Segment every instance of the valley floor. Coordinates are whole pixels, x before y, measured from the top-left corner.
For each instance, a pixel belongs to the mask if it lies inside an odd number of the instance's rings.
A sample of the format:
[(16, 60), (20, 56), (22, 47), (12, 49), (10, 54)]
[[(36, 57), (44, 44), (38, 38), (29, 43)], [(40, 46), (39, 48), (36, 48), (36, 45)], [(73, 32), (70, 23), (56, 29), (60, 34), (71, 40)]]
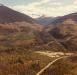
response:
[(75, 55), (68, 56), (65, 58), (61, 58), (63, 59), (58, 60), (52, 64), (40, 74), (38, 75), (77, 75), (77, 54), (73, 54)]
[(26, 50), (17, 50), (11, 51), (7, 50), (9, 51), (1, 51), (0, 54), (0, 75), (37, 75), (35, 74), (47, 65), (47, 64), (55, 59), (57, 58), (55, 57), (52, 58), (45, 55), (39, 55), (41, 54), (34, 52), (36, 51)]
[[(58, 58), (70, 55), (74, 54), (72, 53), (68, 53), (58, 52), (44, 51), (38, 51), (24, 50), (15, 50), (11, 51), (7, 50), (9, 51), (4, 51), (0, 52), (0, 75), (35, 75), (42, 69), (49, 64), (49, 63)], [(46, 75), (50, 75), (52, 74), (47, 74), (46, 72)], [(50, 71), (49, 73), (51, 73)]]

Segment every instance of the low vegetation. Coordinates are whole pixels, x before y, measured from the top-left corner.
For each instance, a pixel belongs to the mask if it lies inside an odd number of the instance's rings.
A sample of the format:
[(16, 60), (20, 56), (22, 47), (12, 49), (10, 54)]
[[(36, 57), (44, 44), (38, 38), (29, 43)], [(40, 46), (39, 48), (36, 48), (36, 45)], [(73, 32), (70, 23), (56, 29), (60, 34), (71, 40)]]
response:
[(40, 72), (40, 68), (41, 69), (47, 65), (50, 61), (54, 60), (54, 58), (52, 58), (42, 55), (40, 55), (29, 50), (11, 50), (13, 51), (8, 50), (6, 51), (4, 51), (0, 52), (0, 75), (35, 75), (39, 70)]
[(65, 59), (60, 60), (56, 62), (43, 73), (42, 75), (77, 75), (77, 56), (75, 56)]

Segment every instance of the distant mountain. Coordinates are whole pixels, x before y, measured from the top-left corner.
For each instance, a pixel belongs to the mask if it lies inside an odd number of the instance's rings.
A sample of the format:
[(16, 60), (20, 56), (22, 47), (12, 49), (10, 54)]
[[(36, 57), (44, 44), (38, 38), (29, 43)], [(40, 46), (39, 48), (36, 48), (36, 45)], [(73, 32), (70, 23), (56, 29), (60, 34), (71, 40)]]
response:
[(54, 37), (45, 31), (44, 32), (44, 27), (36, 22), (34, 19), (26, 15), (19, 12), (13, 10), (3, 5), (1, 5), (0, 8), (0, 50), (2, 50), (6, 49), (4, 50), (13, 49), (11, 50), (15, 49), (13, 50), (18, 49), (24, 49), (39, 50), (52, 50), (54, 51), (65, 50), (65, 49), (57, 40), (56, 41)]
[(70, 19), (76, 22), (77, 22), (77, 12), (75, 13), (74, 13), (63, 16), (58, 17), (57, 19), (50, 23), (53, 24), (60, 24), (66, 20)]
[(42, 25), (48, 25), (52, 23), (56, 18), (57, 17), (50, 17), (42, 16), (38, 18), (36, 18), (37, 23), (41, 24)]

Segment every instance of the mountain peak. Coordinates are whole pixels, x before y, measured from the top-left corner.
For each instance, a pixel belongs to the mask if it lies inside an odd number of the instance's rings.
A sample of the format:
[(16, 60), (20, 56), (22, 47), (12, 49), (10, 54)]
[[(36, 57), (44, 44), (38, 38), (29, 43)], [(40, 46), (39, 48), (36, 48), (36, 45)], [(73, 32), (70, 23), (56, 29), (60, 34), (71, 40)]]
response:
[(27, 15), (14, 10), (8, 7), (3, 5), (4, 4), (0, 4), (0, 23), (5, 23), (18, 22), (25, 21), (30, 23), (34, 23), (34, 20), (30, 17)]

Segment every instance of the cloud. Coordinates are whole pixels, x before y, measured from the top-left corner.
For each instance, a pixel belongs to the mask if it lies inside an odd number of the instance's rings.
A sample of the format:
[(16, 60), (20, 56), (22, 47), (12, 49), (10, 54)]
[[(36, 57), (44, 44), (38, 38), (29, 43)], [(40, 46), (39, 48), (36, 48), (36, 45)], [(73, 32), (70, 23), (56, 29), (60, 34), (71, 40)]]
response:
[(47, 3), (51, 1), (52, 0), (40, 0), (41, 3)]
[(52, 0), (42, 0), (34, 2), (28, 4), (28, 6), (36, 6), (44, 4), (50, 2)]
[[(62, 5), (62, 3), (58, 2), (54, 1), (56, 2), (51, 2), (51, 0), (41, 0), (36, 2), (35, 2), (27, 4), (28, 5), (19, 5), (13, 6), (13, 9), (17, 9), (16, 10), (31, 16), (33, 17), (37, 17), (39, 15), (45, 14), (49, 16), (60, 16), (65, 15), (71, 13), (76, 12), (77, 8), (77, 5), (73, 3), (74, 4)], [(77, 0), (73, 0), (76, 1), (77, 1)], [(48, 4), (48, 5), (47, 6), (47, 4)]]
[[(29, 15), (33, 17), (32, 14), (35, 14), (40, 15), (38, 14), (43, 14), (43, 12), (46, 12), (42, 10), (44, 9), (40, 8), (43, 4), (50, 2), (52, 0), (41, 0), (39, 1), (33, 2), (26, 5), (18, 5), (12, 6), (14, 10), (15, 8), (16, 10), (21, 12), (24, 13), (29, 14)], [(36, 17), (36, 16), (37, 15), (33, 16)], [(31, 14), (32, 15), (30, 15), (30, 14)]]
[[(33, 17), (36, 17), (36, 15), (35, 16), (31, 14), (38, 14), (37, 15), (41, 14), (41, 12), (42, 10), (38, 7), (36, 3), (32, 3), (34, 4), (29, 5), (31, 4), (27, 5), (18, 5), (11, 7), (14, 9), (20, 12), (24, 13)], [(38, 3), (38, 5), (39, 5), (39, 4)]]
[(77, 0), (74, 0), (73, 4), (77, 4)]

